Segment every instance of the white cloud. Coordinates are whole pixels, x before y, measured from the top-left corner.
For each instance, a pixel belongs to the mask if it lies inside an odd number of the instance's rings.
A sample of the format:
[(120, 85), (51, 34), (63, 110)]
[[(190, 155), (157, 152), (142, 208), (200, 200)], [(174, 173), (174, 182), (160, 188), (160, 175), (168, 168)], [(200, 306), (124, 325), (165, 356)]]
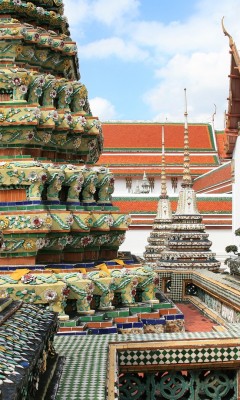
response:
[(125, 62), (130, 61), (139, 61), (143, 60), (147, 58), (147, 52), (140, 49), (132, 43), (127, 43), (123, 40), (119, 38), (115, 37), (104, 39), (98, 41), (92, 42), (84, 46), (79, 46), (79, 52), (82, 58), (92, 58), (101, 59), (108, 58), (114, 56), (118, 57), (120, 59)]
[(184, 88), (187, 87), (189, 121), (196, 122), (210, 122), (216, 104), (217, 112), (215, 119), (215, 127), (219, 129), (223, 129), (223, 117), (225, 102), (228, 92), (228, 81), (227, 76), (229, 71), (226, 62), (227, 54), (223, 51), (220, 53), (194, 53), (190, 55), (176, 55), (162, 68), (155, 73), (160, 80), (160, 83), (149, 91), (143, 96), (144, 100), (156, 114), (154, 119), (159, 120), (165, 114), (169, 121), (179, 121), (183, 120), (184, 106)]
[[(240, 32), (238, 18), (240, 10), (240, 3), (233, 0), (229, 2), (231, 6), (224, 1), (219, 1), (217, 8), (213, 3), (202, 0), (199, 3), (198, 13), (191, 17), (185, 24), (175, 23), (167, 26), (157, 23), (153, 23), (153, 29), (148, 25), (139, 25), (139, 30), (134, 31), (137, 42), (147, 44), (153, 38), (152, 44), (153, 48), (153, 58), (156, 54), (155, 61), (160, 63), (161, 67), (154, 70), (157, 84), (143, 95), (143, 99), (155, 115), (154, 120), (163, 121), (167, 118), (169, 122), (175, 122), (183, 120), (184, 106), (184, 86), (188, 91), (188, 107), (189, 121), (196, 122), (211, 122), (214, 108), (216, 104), (215, 129), (224, 129), (224, 113), (227, 107), (228, 88), (229, 84), (228, 76), (230, 69), (230, 59), (228, 43), (228, 39), (224, 37), (221, 27), (221, 17), (225, 14), (225, 26), (230, 28), (236, 38)], [(162, 58), (156, 57), (159, 52)]]
[[(173, 21), (165, 24), (161, 19), (161, 15), (157, 15), (153, 20), (145, 20), (143, 15), (139, 16), (142, 4), (147, 0), (65, 0), (66, 12), (73, 26), (75, 37), (79, 38), (85, 33), (84, 28), (86, 24), (93, 26), (100, 23), (105, 28), (104, 35), (100, 29), (93, 41), (87, 41), (79, 46), (80, 61), (101, 60), (109, 60), (117, 62), (122, 69), (122, 73), (117, 79), (119, 84), (123, 78), (122, 87), (128, 82), (128, 90), (131, 91), (131, 78), (128, 74), (127, 67), (128, 62), (135, 62), (137, 70), (139, 64), (147, 65), (148, 76), (143, 76), (145, 91), (149, 77), (156, 82), (140, 97), (148, 106), (150, 115), (154, 115), (154, 119), (179, 121), (183, 119), (184, 106), (183, 88), (187, 87), (189, 108), (189, 121), (209, 122), (214, 111), (214, 103), (217, 107), (217, 114), (215, 118), (215, 125), (217, 129), (223, 129), (223, 114), (227, 105), (230, 63), (228, 40), (223, 34), (221, 27), (221, 19), (224, 15), (226, 28), (240, 47), (240, 26), (239, 22), (240, 8), (240, 0), (218, 0), (217, 4), (208, 0), (199, 0), (196, 4), (196, 11), (182, 21)], [(104, 116), (100, 119), (111, 119), (118, 114), (109, 100), (98, 97), (93, 100), (99, 107), (98, 114), (103, 112)], [(108, 79), (103, 70), (101, 74), (101, 79)], [(125, 104), (126, 110), (131, 109), (131, 105)], [(122, 95), (119, 89), (119, 97)]]
[(217, 8), (215, 3), (208, 0), (198, 0), (196, 12), (190, 16), (184, 22), (174, 21), (166, 24), (161, 21), (161, 16), (157, 16), (156, 20), (148, 21), (134, 21), (133, 24), (126, 27), (131, 40), (135, 41), (136, 45), (149, 47), (155, 50), (155, 55), (159, 52), (163, 52), (167, 54), (172, 54), (181, 52), (185, 53), (193, 51), (215, 51), (223, 47), (223, 37), (221, 27), (221, 17), (226, 16), (226, 25), (233, 31), (234, 35), (239, 37), (240, 33), (239, 17), (240, 11), (240, 2), (237, 0), (229, 0), (226, 5), (226, 0), (218, 0)]
[(116, 22), (120, 22), (123, 18), (130, 16), (132, 18), (137, 15), (139, 4), (139, 0), (110, 0), (112, 1), (106, 0), (97, 0), (92, 5), (92, 10), (94, 15), (96, 19), (105, 24), (108, 25), (116, 24)]
[(109, 26), (113, 24), (116, 26), (117, 21), (120, 25), (124, 19), (128, 18), (132, 18), (138, 14), (139, 0), (73, 0), (64, 0), (64, 9), (67, 16), (70, 24), (75, 25), (79, 24), (81, 22), (87, 23), (97, 21)]
[(86, 21), (90, 12), (89, 5), (87, 0), (65, 0), (64, 3), (64, 13), (67, 17), (70, 25), (70, 31), (74, 25), (78, 24), (78, 29), (80, 26), (80, 22), (85, 21)]
[(113, 104), (111, 104), (111, 102), (106, 99), (99, 97), (95, 97), (95, 98), (89, 100), (91, 109), (93, 115), (98, 117), (101, 121), (104, 121), (117, 118), (117, 114)]

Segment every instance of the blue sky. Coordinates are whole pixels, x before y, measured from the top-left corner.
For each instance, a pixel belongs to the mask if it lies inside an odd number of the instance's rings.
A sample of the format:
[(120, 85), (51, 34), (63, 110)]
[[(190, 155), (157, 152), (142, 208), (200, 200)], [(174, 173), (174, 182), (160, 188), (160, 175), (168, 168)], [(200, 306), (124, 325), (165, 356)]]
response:
[(240, 8), (240, 0), (220, 0), (216, 1), (204, 0), (65, 0), (65, 15), (68, 17), (72, 39), (76, 41), (78, 46), (81, 80), (87, 87), (92, 111), (101, 121), (114, 120), (134, 120), (179, 122), (183, 121), (184, 105), (184, 88), (187, 87), (189, 122), (211, 122), (216, 104), (215, 129), (224, 129), (224, 111), (226, 110), (229, 87), (228, 76), (230, 68), (230, 60), (228, 40), (223, 34), (221, 26), (221, 17), (225, 17), (225, 26), (240, 49), (240, 26), (239, 22)]

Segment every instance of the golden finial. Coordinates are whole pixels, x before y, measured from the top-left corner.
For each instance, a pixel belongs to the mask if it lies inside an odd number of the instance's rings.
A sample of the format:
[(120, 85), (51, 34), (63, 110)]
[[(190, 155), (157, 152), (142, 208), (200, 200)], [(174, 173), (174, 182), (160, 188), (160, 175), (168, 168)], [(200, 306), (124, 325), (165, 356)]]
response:
[(184, 160), (183, 181), (182, 186), (190, 186), (192, 185), (192, 181), (190, 171), (190, 166), (189, 147), (189, 140), (188, 125), (188, 121), (187, 116), (188, 118), (187, 107), (187, 101), (186, 88), (184, 89), (185, 97), (185, 110), (184, 115), (185, 119), (184, 128)]
[(162, 162), (161, 179), (161, 197), (166, 197), (167, 193), (166, 182), (165, 163), (165, 156), (164, 139), (164, 126), (162, 126)]

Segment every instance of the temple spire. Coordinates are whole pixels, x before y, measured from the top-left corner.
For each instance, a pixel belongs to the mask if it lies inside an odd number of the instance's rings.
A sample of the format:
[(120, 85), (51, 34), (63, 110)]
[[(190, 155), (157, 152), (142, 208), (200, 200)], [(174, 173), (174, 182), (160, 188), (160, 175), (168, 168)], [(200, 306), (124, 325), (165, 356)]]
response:
[(162, 150), (161, 181), (161, 194), (159, 198), (157, 211), (156, 220), (163, 220), (161, 219), (171, 220), (172, 218), (172, 214), (171, 207), (167, 193), (166, 177), (165, 160), (165, 135), (164, 126), (162, 126)]
[(152, 230), (150, 233), (150, 237), (147, 239), (149, 244), (146, 246), (146, 250), (144, 253), (144, 258), (146, 262), (155, 263), (161, 258), (161, 252), (166, 248), (169, 236), (171, 231), (172, 219), (172, 213), (170, 201), (167, 192), (165, 162), (164, 134), (164, 126), (162, 126), (162, 154), (161, 187), (161, 192), (158, 203), (157, 212), (153, 225)]
[(184, 89), (185, 98), (184, 127), (184, 147), (183, 170), (183, 175), (182, 188), (179, 194), (177, 209), (175, 215), (187, 215), (200, 214), (197, 207), (196, 196), (195, 192), (192, 188), (193, 185), (190, 170), (189, 142), (188, 120), (187, 103), (186, 89)]
[(184, 125), (184, 160), (183, 181), (182, 186), (184, 187), (188, 186), (188, 187), (192, 186), (192, 181), (190, 171), (190, 165), (189, 146), (189, 142), (188, 123), (187, 102), (186, 87), (184, 90), (185, 97), (184, 95), (185, 101), (185, 109), (184, 116), (185, 120)]
[[(205, 226), (202, 222), (202, 217), (199, 212), (197, 207), (196, 194), (193, 187), (190, 171), (189, 142), (188, 127), (188, 121), (186, 89), (184, 89), (185, 95), (185, 110), (184, 115), (185, 119), (184, 126), (184, 167), (183, 178), (176, 211), (172, 218), (171, 231), (168, 237), (166, 248), (161, 253), (161, 258), (156, 263), (158, 269), (195, 269), (204, 268), (214, 271), (218, 271), (220, 264), (215, 258), (215, 254), (211, 252), (210, 248), (212, 243), (208, 238), (208, 234), (204, 232)], [(174, 291), (171, 296), (178, 296)]]
[(164, 126), (162, 126), (162, 162), (161, 179), (161, 197), (166, 197), (167, 195), (166, 179), (165, 162), (165, 156), (164, 139)]

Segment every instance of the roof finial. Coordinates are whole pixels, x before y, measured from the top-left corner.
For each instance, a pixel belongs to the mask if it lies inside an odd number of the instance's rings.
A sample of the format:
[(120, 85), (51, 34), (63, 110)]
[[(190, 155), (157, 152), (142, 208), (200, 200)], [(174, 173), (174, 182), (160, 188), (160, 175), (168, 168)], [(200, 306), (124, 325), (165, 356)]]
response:
[(215, 129), (214, 128), (214, 124), (216, 112), (216, 106), (214, 103), (215, 110), (214, 108), (214, 113), (212, 115), (212, 120), (213, 132)]
[(164, 126), (162, 126), (162, 162), (161, 179), (161, 197), (166, 197), (167, 195), (166, 181), (165, 164), (165, 156), (164, 139)]
[(185, 119), (184, 128), (184, 162), (183, 181), (182, 186), (191, 186), (192, 184), (192, 182), (190, 172), (190, 166), (189, 147), (189, 142), (188, 125), (188, 121), (187, 116), (188, 118), (187, 107), (187, 103), (186, 88), (184, 89), (185, 95), (185, 110), (184, 115)]
[(224, 24), (223, 20), (224, 22), (224, 16), (223, 16), (221, 21), (222, 27), (223, 32), (225, 36), (228, 36), (229, 40), (229, 42), (230, 48), (234, 43), (232, 36), (227, 32), (225, 28)]

